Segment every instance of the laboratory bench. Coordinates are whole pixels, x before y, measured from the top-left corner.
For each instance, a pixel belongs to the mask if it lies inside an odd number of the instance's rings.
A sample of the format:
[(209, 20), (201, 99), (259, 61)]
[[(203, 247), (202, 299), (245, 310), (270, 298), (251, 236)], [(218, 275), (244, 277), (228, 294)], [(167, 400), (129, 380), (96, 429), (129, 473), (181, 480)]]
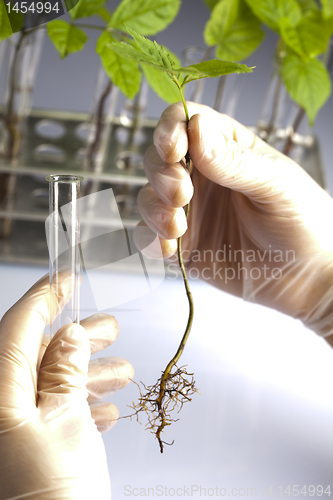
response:
[[(220, 291), (193, 278), (190, 283), (195, 305), (193, 329), (181, 361), (194, 376), (199, 391), (178, 415), (179, 420), (167, 429), (164, 441), (175, 443), (161, 454), (155, 437), (144, 429), (145, 419), (141, 419), (142, 425), (128, 419), (121, 420), (104, 437), (112, 483), (113, 499), (118, 500), (131, 496), (161, 496), (210, 498), (220, 496), (290, 498), (284, 490), (297, 484), (300, 491), (303, 486), (332, 486), (333, 454), (333, 350), (300, 322), (268, 308), (249, 303)], [(119, 339), (98, 356), (119, 356), (129, 359), (135, 368), (134, 381), (152, 385), (174, 353), (185, 328), (187, 316), (187, 302), (182, 281), (174, 275), (158, 276), (150, 291), (146, 291), (145, 276), (139, 273), (95, 271), (93, 280), (83, 277), (81, 292), (81, 316), (85, 317), (95, 313), (104, 304), (91, 300), (95, 289), (124, 297), (103, 310), (118, 318), (120, 329)], [(36, 281), (48, 271), (46, 267), (30, 266), (2, 263), (0, 267), (0, 316)], [(131, 411), (128, 407), (138, 396), (138, 389), (133, 383), (107, 399), (118, 406), (121, 415), (128, 415)], [(125, 300), (128, 290), (134, 290), (129, 301)]]

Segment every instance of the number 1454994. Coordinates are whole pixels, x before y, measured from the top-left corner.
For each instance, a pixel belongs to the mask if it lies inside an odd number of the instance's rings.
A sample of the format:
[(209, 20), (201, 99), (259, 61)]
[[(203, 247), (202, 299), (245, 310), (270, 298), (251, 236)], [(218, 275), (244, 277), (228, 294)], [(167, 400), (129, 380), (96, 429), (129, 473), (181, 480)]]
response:
[(307, 496), (312, 497), (316, 495), (316, 498), (320, 496), (331, 496), (330, 484), (326, 487), (319, 485), (316, 486), (314, 485), (303, 486), (299, 485), (290, 485), (286, 486), (278, 486), (279, 492), (281, 497), (286, 496)]
[(25, 14), (29, 12), (32, 13), (37, 13), (39, 14), (44, 13), (48, 14), (52, 12), (59, 13), (60, 11), (59, 2), (57, 2), (53, 5), (49, 2), (35, 2), (29, 3), (31, 2), (20, 1), (22, 2), (16, 2), (13, 6), (11, 2), (6, 3), (8, 13), (13, 12)]

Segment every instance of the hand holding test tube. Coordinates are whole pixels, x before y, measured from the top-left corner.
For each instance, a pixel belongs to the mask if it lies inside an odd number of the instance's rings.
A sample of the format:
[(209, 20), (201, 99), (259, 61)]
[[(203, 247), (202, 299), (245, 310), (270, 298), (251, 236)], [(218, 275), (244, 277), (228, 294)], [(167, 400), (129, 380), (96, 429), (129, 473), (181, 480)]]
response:
[[(118, 335), (118, 324), (115, 318), (101, 312), (79, 322), (79, 258), (78, 254), (79, 232), (78, 214), (76, 209), (79, 190), (78, 179), (70, 175), (60, 183), (60, 176), (53, 176), (50, 180), (52, 221), (50, 239), (51, 281), (47, 275), (42, 278), (5, 314), (0, 323), (0, 446), (2, 457), (0, 464), (0, 498), (29, 498), (48, 500), (65, 497), (77, 500), (98, 498), (102, 500), (110, 500), (110, 484), (105, 450), (100, 433), (108, 431), (115, 423), (119, 413), (114, 404), (101, 400), (125, 386), (133, 376), (133, 369), (129, 362), (121, 358), (100, 358), (89, 363), (90, 355), (107, 347), (115, 341)], [(45, 326), (57, 316), (50, 332), (55, 335), (50, 341), (43, 335)]]

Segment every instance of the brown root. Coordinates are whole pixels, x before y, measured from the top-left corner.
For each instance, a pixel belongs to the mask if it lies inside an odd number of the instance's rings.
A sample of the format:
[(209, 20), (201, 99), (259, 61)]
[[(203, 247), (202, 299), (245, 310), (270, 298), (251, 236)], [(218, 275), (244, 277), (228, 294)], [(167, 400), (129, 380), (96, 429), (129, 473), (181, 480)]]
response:
[(139, 423), (139, 414), (144, 411), (147, 416), (148, 421), (145, 428), (153, 433), (157, 439), (160, 447), (160, 452), (163, 453), (164, 445), (173, 445), (173, 440), (170, 444), (162, 440), (161, 436), (165, 428), (178, 420), (171, 415), (174, 412), (179, 413), (185, 403), (191, 401), (191, 396), (198, 391), (195, 385), (195, 381), (192, 373), (187, 373), (185, 365), (179, 368), (175, 365), (175, 371), (170, 373), (164, 381), (163, 388), (161, 386), (163, 375), (159, 378), (155, 384), (151, 386), (147, 386), (141, 382), (139, 384), (134, 382), (139, 389), (140, 395), (137, 403), (133, 402), (129, 407), (133, 409), (134, 413), (123, 418), (130, 418), (135, 417)]

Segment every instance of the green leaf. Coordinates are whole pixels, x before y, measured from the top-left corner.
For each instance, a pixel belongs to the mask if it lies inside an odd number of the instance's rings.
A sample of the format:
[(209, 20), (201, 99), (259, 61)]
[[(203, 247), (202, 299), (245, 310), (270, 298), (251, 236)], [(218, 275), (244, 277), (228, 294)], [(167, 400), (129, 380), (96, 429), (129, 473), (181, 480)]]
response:
[(107, 49), (106, 44), (111, 43), (115, 41), (114, 37), (112, 36), (110, 32), (106, 31), (104, 31), (99, 37), (96, 44), (96, 52), (101, 55), (105, 49), (106, 50), (108, 51), (110, 49)]
[(106, 8), (103, 7), (98, 10), (97, 15), (103, 19), (107, 23), (109, 23), (111, 18), (111, 14), (110, 13)]
[(211, 14), (210, 18), (206, 24), (204, 31), (204, 39), (206, 44), (210, 46), (217, 44), (220, 38), (222, 38), (228, 31), (236, 20), (238, 16), (239, 4), (239, 0), (220, 0), (216, 5), (213, 10)]
[(305, 109), (310, 123), (312, 126), (320, 108), (324, 105), (330, 94), (331, 90), (331, 86), (330, 77), (323, 63), (316, 59), (305, 61), (295, 54), (291, 53), (284, 58), (282, 69), (282, 77), (287, 90), (291, 98), (298, 104)]
[(278, 31), (279, 27), (278, 25), (277, 10), (277, 0), (246, 0), (247, 4), (251, 9), (255, 16), (256, 16), (263, 22), (273, 30)]
[(10, 13), (8, 15), (9, 21), (11, 26), (14, 33), (18, 32), (22, 29), (24, 22), (24, 18), (23, 14), (19, 11), (18, 12), (14, 11), (11, 9)]
[[(140, 63), (145, 63), (153, 66), (154, 67), (160, 67), (166, 70), (158, 60), (157, 62), (154, 57), (142, 52), (133, 46), (124, 42), (120, 42), (115, 40), (110, 44), (106, 45), (109, 49), (117, 54), (123, 58), (129, 58)], [(166, 71), (170, 71), (169, 67)]]
[(311, 11), (298, 22), (296, 26), (292, 26), (287, 18), (280, 19), (279, 23), (281, 31), (281, 35), (288, 47), (302, 57), (309, 58), (314, 57), (322, 53), (326, 50), (330, 35), (331, 34), (328, 28), (327, 23), (321, 16), (321, 12), (319, 10), (315, 11)]
[(165, 101), (170, 104), (180, 101), (180, 96), (179, 91), (174, 82), (168, 77), (166, 73), (162, 72), (158, 69), (148, 65), (142, 63), (142, 69), (144, 74), (147, 81), (150, 86), (159, 97)]
[(0, 2), (0, 41), (1, 41), (9, 37), (13, 34), (13, 31), (9, 21), (7, 12), (5, 6), (4, 2)]
[(175, 18), (180, 8), (180, 0), (122, 0), (113, 14), (109, 23), (109, 27), (120, 29), (124, 29), (124, 23), (139, 33), (146, 35), (153, 35), (165, 29)]
[(152, 58), (152, 62), (160, 64), (165, 67), (170, 68), (176, 64), (171, 55), (162, 45), (158, 45), (156, 41), (152, 41), (137, 33), (133, 30), (127, 26), (125, 26), (126, 30), (132, 37), (134, 41), (137, 48), (142, 52)]
[[(147, 81), (150, 86), (159, 97), (170, 104), (176, 102), (180, 101), (180, 95), (175, 83), (171, 80), (167, 74), (158, 69), (148, 65), (142, 64), (142, 69), (144, 73), (145, 77)], [(166, 49), (169, 54), (175, 62), (177, 66), (182, 66), (177, 56), (173, 53)]]
[(253, 13), (263, 22), (274, 31), (279, 32), (279, 20), (284, 17), (288, 18), (293, 27), (302, 17), (302, 11), (300, 6), (296, 0), (246, 0)]
[(299, 4), (301, 8), (303, 13), (305, 14), (310, 11), (313, 10), (318, 10), (318, 6), (315, 0), (298, 0), (298, 4)]
[(210, 19), (207, 23), (204, 32), (204, 38), (207, 45), (217, 45), (216, 54), (220, 59), (226, 60), (239, 61), (249, 56), (259, 45), (264, 37), (264, 33), (261, 29), (261, 24), (243, 0), (222, 0), (217, 4), (212, 13)]
[(104, 7), (106, 0), (80, 0), (76, 6), (70, 10), (71, 19), (76, 20), (74, 19), (89, 17), (99, 13), (100, 9)]
[(172, 78), (173, 68), (175, 62), (170, 54), (166, 51), (164, 47), (158, 44), (154, 41), (152, 41), (137, 33), (126, 26), (127, 32), (132, 36), (133, 40), (132, 44), (114, 40), (114, 42), (107, 46), (121, 57), (128, 57), (140, 63), (145, 63), (156, 69), (158, 69), (169, 73), (169, 77)]
[(72, 9), (78, 4), (79, 0), (63, 0), (65, 1), (65, 5), (68, 12)]
[(333, 0), (321, 0), (322, 5), (323, 9), (323, 16), (327, 18), (332, 16), (333, 14)]
[(11, 10), (9, 14), (8, 13), (4, 1), (0, 1), (0, 42), (5, 39), (9, 37), (14, 33), (20, 31), (23, 25), (24, 20), (23, 15), (19, 12)]
[(48, 23), (47, 26), (47, 31), (49, 36), (60, 56), (62, 58), (66, 57), (68, 54), (82, 50), (88, 38), (84, 32), (76, 27), (61, 20), (56, 20)]
[(184, 84), (194, 80), (211, 77), (212, 78), (228, 74), (235, 73), (251, 73), (252, 69), (243, 64), (236, 63), (224, 61), (214, 59), (212, 60), (205, 61), (189, 66), (175, 69), (175, 72), (183, 73), (189, 76), (185, 79)]
[(139, 90), (141, 81), (141, 73), (138, 67), (138, 63), (132, 58), (130, 59), (119, 54), (113, 50), (109, 50), (114, 44), (105, 44), (105, 40), (116, 42), (110, 33), (106, 32), (100, 36), (97, 45), (97, 50), (100, 55), (103, 66), (106, 72), (115, 85), (116, 85), (127, 98), (133, 99)]
[(302, 19), (302, 10), (297, 0), (278, 0), (277, 7), (278, 19), (287, 18), (291, 25), (294, 26)]
[(204, 1), (210, 10), (212, 10), (220, 0), (204, 0)]
[(258, 48), (264, 37), (264, 33), (259, 26), (252, 25), (250, 21), (239, 21), (229, 33), (227, 37), (219, 42), (216, 48), (216, 56), (221, 59), (225, 60), (240, 61), (245, 59), (248, 57)]
[(327, 32), (330, 36), (333, 34), (333, 13), (330, 17), (326, 17), (324, 18)]

